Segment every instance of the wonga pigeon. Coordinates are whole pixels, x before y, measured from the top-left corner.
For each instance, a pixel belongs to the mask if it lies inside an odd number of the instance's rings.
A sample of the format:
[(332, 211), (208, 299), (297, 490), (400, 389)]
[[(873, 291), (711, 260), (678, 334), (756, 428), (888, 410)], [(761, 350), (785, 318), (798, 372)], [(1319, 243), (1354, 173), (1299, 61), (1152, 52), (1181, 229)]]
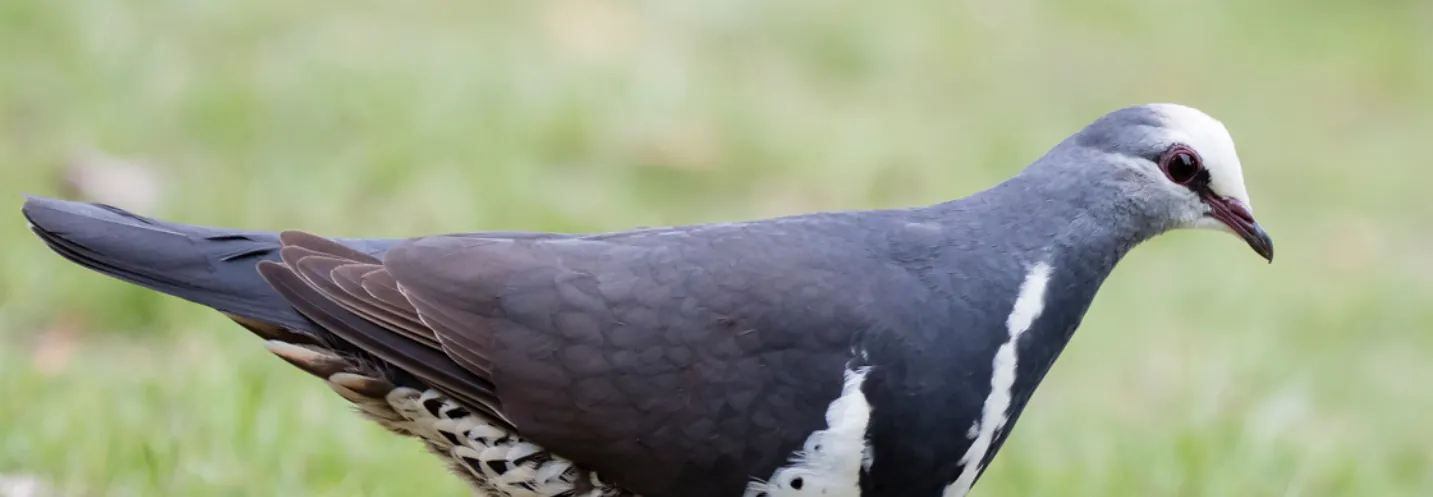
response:
[(102, 205), (30, 197), (22, 210), (34, 232), (62, 257), (98, 272), (216, 309), (266, 339), (268, 350), (326, 382), (365, 415), (391, 431), (420, 439), (485, 496), (795, 497), (954, 497), (966, 494), (998, 451), (1042, 378), (1075, 331), (1101, 284), (1125, 253), (1149, 238), (1179, 228), (1214, 228), (1235, 234), (1270, 261), (1273, 243), (1253, 217), (1234, 143), (1222, 123), (1195, 109), (1171, 103), (1120, 108), (1095, 121), (1004, 182), (964, 198), (916, 208), (817, 213), (758, 220), (580, 235), (532, 232), (482, 232), (401, 239), (337, 239), (296, 232), (275, 233), (199, 227), (154, 220)]

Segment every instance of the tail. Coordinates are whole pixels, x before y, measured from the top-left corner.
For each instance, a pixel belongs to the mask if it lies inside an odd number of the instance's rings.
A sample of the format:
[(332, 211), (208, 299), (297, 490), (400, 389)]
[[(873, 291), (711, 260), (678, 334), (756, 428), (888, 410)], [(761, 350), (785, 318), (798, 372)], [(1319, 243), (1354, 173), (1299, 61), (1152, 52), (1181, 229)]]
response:
[[(263, 260), (279, 261), (280, 235), (275, 232), (228, 230), (166, 222), (137, 215), (112, 206), (28, 196), (22, 210), (32, 229), (53, 251), (70, 261), (105, 275), (215, 309), (261, 335), (276, 338), (287, 330), (315, 335), (324, 333), (318, 326), (300, 314), (259, 275), (256, 265)], [(337, 240), (352, 249), (377, 256), (404, 240), (398, 239)]]
[[(28, 197), (22, 209), (32, 231), (61, 257), (99, 273), (218, 310), (266, 340), (265, 347), (276, 356), (321, 379), (365, 416), (389, 430), (404, 436), (417, 436), (442, 457), (451, 459), (445, 447), (434, 443), (446, 441), (413, 414), (438, 410), (440, 403), (427, 402), (416, 408), (421, 393), (429, 388), (411, 374), (388, 364), (303, 317), (257, 270), (261, 261), (280, 261), (281, 238), (291, 235), (272, 232), (217, 229), (166, 222), (144, 217), (107, 205)], [(355, 258), (378, 257), (405, 239), (317, 239), (317, 243), (334, 243), (327, 251)]]

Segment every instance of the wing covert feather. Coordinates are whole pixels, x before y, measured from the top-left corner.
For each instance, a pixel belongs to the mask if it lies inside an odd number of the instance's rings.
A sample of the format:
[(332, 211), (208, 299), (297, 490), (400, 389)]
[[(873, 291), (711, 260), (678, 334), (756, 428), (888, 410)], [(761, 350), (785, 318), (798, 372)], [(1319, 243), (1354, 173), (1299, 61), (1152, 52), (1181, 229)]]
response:
[(642, 247), (589, 239), (493, 240), (449, 236), (415, 239), (392, 249), (384, 258), (384, 267), (455, 358), (476, 348), (492, 362), (489, 371), (505, 413), (527, 438), (640, 493), (669, 494), (689, 475), (717, 476), (722, 483), (712, 494), (739, 494), (750, 475), (769, 474), (800, 446), (808, 432), (824, 426), (824, 406), (839, 393), (841, 374), (859, 318), (843, 312), (860, 306), (840, 306), (818, 300), (840, 294), (833, 286), (803, 291), (802, 285), (827, 285), (822, 268), (804, 268), (800, 275), (785, 271), (779, 257), (708, 257), (704, 252), (722, 247), (683, 247), (674, 235), (672, 245)]

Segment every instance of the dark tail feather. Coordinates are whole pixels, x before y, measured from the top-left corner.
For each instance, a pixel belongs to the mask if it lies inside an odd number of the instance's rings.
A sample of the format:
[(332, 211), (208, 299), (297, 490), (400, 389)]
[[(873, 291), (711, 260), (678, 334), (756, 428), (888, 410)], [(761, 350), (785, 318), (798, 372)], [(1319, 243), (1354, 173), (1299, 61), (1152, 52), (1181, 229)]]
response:
[[(216, 309), (262, 335), (283, 328), (301, 332), (322, 333), (318, 327), (292, 307), (258, 274), (257, 263), (266, 260), (278, 261), (281, 244), (278, 233), (255, 231), (227, 230), (165, 222), (137, 215), (112, 206), (28, 196), (22, 210), (32, 229), (54, 252), (75, 263), (111, 277)], [(401, 240), (344, 240), (354, 249), (371, 254), (380, 254)]]
[[(280, 261), (281, 235), (274, 232), (227, 230), (172, 223), (144, 217), (108, 205), (29, 197), (21, 210), (33, 230), (52, 250), (68, 260), (108, 276), (218, 310), (257, 335), (272, 341), (268, 344), (276, 354), (304, 370), (328, 380), (334, 371), (364, 375), (415, 388), (423, 386), (412, 375), (391, 367), (301, 314), (260, 274), (258, 266), (263, 261)], [(332, 239), (361, 259), (364, 254), (376, 258), (404, 239)], [(313, 345), (338, 353), (337, 357), (296, 346)]]

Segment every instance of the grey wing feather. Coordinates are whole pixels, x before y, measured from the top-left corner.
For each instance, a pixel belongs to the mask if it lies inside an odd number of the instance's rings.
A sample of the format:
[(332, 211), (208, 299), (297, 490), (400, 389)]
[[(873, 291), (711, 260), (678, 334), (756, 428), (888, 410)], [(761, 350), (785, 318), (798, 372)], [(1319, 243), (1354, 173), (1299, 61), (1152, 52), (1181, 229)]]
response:
[[(660, 245), (632, 246), (619, 239), (497, 240), (474, 237), (436, 237), (416, 239), (391, 250), (384, 258), (385, 267), (455, 359), (476, 353), (491, 362), (490, 373), (505, 412), (527, 438), (635, 492), (650, 495), (737, 495), (751, 476), (768, 474), (798, 448), (808, 432), (823, 425), (824, 406), (837, 394), (852, 335), (863, 320), (843, 313), (860, 306), (816, 301), (845, 299), (828, 281), (831, 268), (807, 267), (795, 273), (785, 264), (805, 260), (803, 254), (779, 253), (729, 240), (750, 253), (712, 246), (708, 239), (688, 240), (673, 232)], [(697, 475), (714, 480), (712, 488), (693, 490), (679, 483)]]

